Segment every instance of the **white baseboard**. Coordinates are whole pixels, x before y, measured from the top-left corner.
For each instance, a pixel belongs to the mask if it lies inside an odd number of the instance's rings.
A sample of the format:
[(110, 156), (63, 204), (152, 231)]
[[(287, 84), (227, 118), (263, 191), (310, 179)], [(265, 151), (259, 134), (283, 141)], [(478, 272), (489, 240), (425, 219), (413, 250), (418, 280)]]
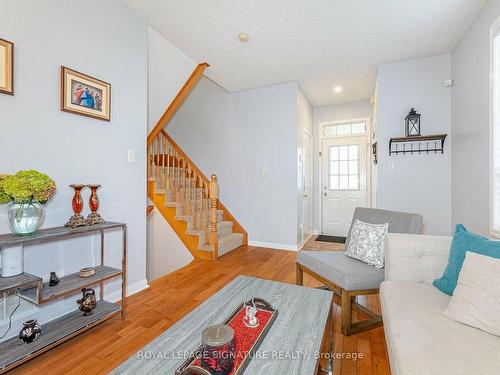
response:
[(275, 249), (279, 250), (296, 251), (299, 249), (297, 245), (282, 244), (276, 243), (272, 243), (257, 241), (248, 241), (248, 245), (251, 246), (267, 248)]
[[(133, 284), (127, 286), (126, 293), (127, 297), (137, 293), (150, 287), (146, 278)], [(118, 290), (111, 293), (105, 297), (108, 301), (112, 302), (116, 302), (120, 300), (121, 300), (121, 290)]]

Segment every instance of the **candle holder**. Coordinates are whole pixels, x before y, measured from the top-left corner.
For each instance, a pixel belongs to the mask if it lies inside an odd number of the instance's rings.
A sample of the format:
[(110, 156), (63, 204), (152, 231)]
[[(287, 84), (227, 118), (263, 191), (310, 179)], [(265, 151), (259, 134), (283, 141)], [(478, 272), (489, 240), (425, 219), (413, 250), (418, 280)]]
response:
[(202, 334), (202, 342), (201, 365), (213, 375), (228, 375), (231, 371), (233, 367), (235, 358), (234, 329), (227, 325), (215, 325), (206, 328)]
[(81, 196), (81, 190), (87, 185), (79, 184), (73, 184), (69, 186), (74, 189), (74, 195), (72, 201), (72, 208), (74, 213), (69, 220), (64, 226), (75, 228), (76, 227), (83, 226), (87, 225), (85, 218), (81, 214), (83, 207), (83, 200)]
[(104, 222), (104, 220), (100, 214), (97, 211), (99, 207), (99, 199), (97, 194), (97, 190), (102, 186), (98, 184), (90, 185), (91, 184), (87, 185), (91, 190), (91, 194), (89, 200), (89, 207), (91, 211), (86, 220), (87, 221), (87, 225), (95, 225)]

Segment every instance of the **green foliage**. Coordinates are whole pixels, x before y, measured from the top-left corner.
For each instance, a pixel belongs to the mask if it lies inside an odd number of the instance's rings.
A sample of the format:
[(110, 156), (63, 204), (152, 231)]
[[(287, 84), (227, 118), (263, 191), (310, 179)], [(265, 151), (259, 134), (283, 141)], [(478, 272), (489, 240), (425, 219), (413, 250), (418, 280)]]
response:
[(56, 187), (55, 182), (46, 175), (35, 170), (18, 171), (15, 175), (0, 176), (0, 203), (5, 203), (12, 201), (19, 203), (26, 203), (34, 201), (44, 204), (53, 196)]

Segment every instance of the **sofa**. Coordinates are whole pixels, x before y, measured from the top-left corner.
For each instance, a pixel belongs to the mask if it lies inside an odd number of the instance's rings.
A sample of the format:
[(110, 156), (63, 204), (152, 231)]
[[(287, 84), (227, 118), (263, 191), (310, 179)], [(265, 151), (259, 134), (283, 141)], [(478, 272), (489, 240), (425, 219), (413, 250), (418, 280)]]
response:
[(380, 299), (386, 340), (392, 375), (500, 375), (500, 337), (485, 332), (450, 319), (441, 313), (446, 309), (451, 297), (443, 293), (432, 285), (434, 279), (441, 277), (447, 264), (452, 237), (399, 234), (387, 234), (385, 242), (385, 280), (380, 287)]

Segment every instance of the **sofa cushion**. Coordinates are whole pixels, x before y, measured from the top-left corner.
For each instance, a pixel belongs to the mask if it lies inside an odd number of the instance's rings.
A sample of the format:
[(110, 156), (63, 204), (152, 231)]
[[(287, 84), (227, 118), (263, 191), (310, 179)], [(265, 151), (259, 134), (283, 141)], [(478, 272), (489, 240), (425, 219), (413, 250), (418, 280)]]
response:
[(457, 286), (446, 310), (443, 314), (457, 321), (483, 330), (490, 333), (500, 336), (500, 260), (471, 252), (467, 252), (465, 260), (459, 277)]
[(447, 266), (442, 277), (435, 280), (433, 284), (441, 291), (449, 295), (453, 295), (454, 289), (456, 288), (458, 277), (464, 261), (466, 252), (469, 251), (496, 258), (500, 258), (500, 241), (493, 241), (481, 236), (468, 231), (465, 228), (462, 224), (458, 224), (455, 231), (452, 242)]
[(355, 290), (378, 289), (381, 283), (384, 279), (384, 270), (375, 268), (375, 267), (349, 257), (338, 251), (310, 251), (304, 250), (299, 252), (296, 262), (302, 265), (342, 288), (346, 290)]
[(380, 295), (385, 334), (391, 362), (391, 370), (393, 375), (443, 375), (447, 374), (460, 375), (480, 374), (485, 375), (500, 375), (500, 362), (497, 357), (500, 352), (500, 337), (495, 336), (455, 321), (442, 314), (449, 302), (450, 297), (429, 284), (403, 281), (386, 281), (381, 284)]

